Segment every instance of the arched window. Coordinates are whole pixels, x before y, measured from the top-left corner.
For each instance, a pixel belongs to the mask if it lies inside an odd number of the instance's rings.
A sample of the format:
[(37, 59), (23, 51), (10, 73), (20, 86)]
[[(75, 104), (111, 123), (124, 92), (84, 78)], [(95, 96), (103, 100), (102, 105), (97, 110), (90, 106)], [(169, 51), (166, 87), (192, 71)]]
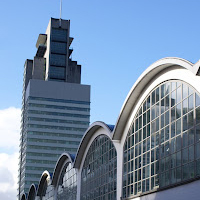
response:
[(116, 198), (116, 187), (117, 165), (117, 154), (114, 146), (112, 142), (108, 137), (104, 135), (100, 135), (93, 141), (87, 153), (84, 163), (81, 175), (81, 200), (107, 199), (110, 199), (115, 200)]
[(31, 186), (28, 194), (28, 198), (26, 199), (31, 200), (35, 200), (36, 196), (36, 187), (33, 183)]
[(44, 171), (39, 182), (39, 186), (37, 192), (37, 196), (39, 197), (38, 199), (42, 200), (46, 199), (48, 195), (47, 188), (50, 183), (50, 175), (48, 171)]
[(39, 194), (40, 198), (40, 200), (44, 200), (45, 198), (48, 185), (48, 182), (46, 177), (45, 180), (44, 179), (43, 184), (41, 189), (41, 193)]
[(26, 195), (24, 193), (21, 198), (21, 200), (26, 200)]
[(194, 179), (200, 176), (200, 97), (196, 90), (186, 83), (181, 81), (167, 81), (154, 89), (146, 98), (138, 110), (130, 128), (124, 145), (123, 178), (123, 200), (131, 196), (136, 196), (147, 192), (166, 188), (172, 185), (183, 183), (186, 181)]
[(59, 182), (58, 183), (57, 196), (57, 200), (65, 200), (67, 198), (68, 200), (72, 200), (76, 199), (77, 189), (77, 177), (76, 170), (73, 168), (71, 163), (69, 161), (64, 167), (60, 176)]

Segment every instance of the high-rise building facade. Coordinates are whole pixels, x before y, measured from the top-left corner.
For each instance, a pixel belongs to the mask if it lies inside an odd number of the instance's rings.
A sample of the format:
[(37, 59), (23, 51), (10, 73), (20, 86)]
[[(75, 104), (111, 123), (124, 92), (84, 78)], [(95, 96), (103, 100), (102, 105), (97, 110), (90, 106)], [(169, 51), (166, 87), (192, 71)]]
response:
[(22, 193), (27, 193), (29, 188), (32, 183), (38, 183), (42, 172), (46, 170), (53, 172), (57, 159), (63, 152), (76, 153), (78, 147), (83, 134), (88, 127), (90, 119), (90, 85), (81, 85), (81, 66), (71, 59), (70, 56), (73, 50), (69, 48), (74, 38), (69, 36), (70, 30), (70, 20), (64, 20), (51, 18), (45, 34), (40, 34), (36, 43), (37, 51), (33, 60), (26, 60), (24, 67), (23, 94), (22, 95), (22, 110), (19, 165), (19, 199)]

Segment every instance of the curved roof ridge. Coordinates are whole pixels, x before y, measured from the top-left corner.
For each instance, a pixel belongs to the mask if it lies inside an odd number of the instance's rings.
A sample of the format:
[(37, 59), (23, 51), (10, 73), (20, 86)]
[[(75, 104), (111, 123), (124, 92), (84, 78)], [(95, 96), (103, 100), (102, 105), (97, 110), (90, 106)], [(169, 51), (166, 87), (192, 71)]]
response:
[(112, 138), (112, 131), (114, 127), (113, 125), (108, 125), (105, 123), (101, 121), (97, 121), (93, 123), (89, 126), (84, 135), (77, 150), (77, 154), (74, 161), (74, 165), (77, 169), (78, 166), (80, 166), (81, 160), (82, 158), (88, 143), (95, 132), (97, 130), (100, 128), (104, 128), (106, 131), (106, 132), (110, 138), (111, 140)]
[[(175, 66), (183, 68), (189, 70), (196, 75), (200, 65), (199, 61), (195, 64), (191, 63), (191, 62), (181, 58), (175, 57), (167, 57), (159, 60), (150, 65), (139, 77), (134, 84), (128, 94), (121, 108), (115, 127), (113, 131), (113, 139), (118, 140), (121, 138), (121, 133), (125, 125), (126, 120), (130, 113), (133, 105), (145, 85), (147, 85), (152, 79), (154, 77), (159, 73), (164, 70), (170, 67)], [(142, 86), (140, 85), (142, 82)]]
[(73, 163), (75, 158), (75, 155), (74, 154), (70, 154), (70, 153), (65, 152), (63, 153), (62, 153), (58, 159), (56, 164), (54, 170), (52, 178), (52, 183), (50, 184), (55, 185), (57, 182), (57, 180), (60, 172), (63, 166), (68, 159), (69, 161), (69, 162)]
[(149, 66), (153, 65), (153, 64), (163, 60), (171, 59), (175, 59), (180, 60), (186, 62), (192, 66), (193, 65), (195, 64), (193, 63), (192, 62), (187, 60), (183, 58), (177, 57), (165, 57), (163, 58), (162, 58), (156, 61)]
[(37, 196), (41, 194), (39, 193), (42, 193), (42, 188), (43, 190), (42, 186), (44, 183), (44, 182), (48, 176), (52, 179), (52, 173), (49, 173), (49, 171), (45, 170), (42, 174), (40, 178), (38, 187), (37, 192)]
[(33, 183), (32, 183), (29, 189), (28, 196), (27, 194), (27, 199), (29, 200), (29, 196), (33, 190), (32, 188), (34, 188), (35, 197), (37, 194), (38, 185)]

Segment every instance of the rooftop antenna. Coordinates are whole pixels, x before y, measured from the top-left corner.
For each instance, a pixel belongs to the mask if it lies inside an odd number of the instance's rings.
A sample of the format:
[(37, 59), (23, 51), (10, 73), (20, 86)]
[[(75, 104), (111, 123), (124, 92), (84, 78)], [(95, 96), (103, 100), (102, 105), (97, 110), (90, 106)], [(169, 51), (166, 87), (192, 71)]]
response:
[(60, 23), (59, 25), (61, 28), (61, 22), (62, 10), (62, 0), (60, 0), (60, 20), (59, 18)]

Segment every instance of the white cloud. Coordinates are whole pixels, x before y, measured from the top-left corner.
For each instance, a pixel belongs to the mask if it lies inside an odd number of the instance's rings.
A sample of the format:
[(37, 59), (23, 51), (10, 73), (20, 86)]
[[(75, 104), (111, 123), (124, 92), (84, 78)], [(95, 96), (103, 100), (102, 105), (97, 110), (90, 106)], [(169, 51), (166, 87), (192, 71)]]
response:
[(5, 153), (0, 153), (0, 195), (1, 199), (12, 200), (16, 199), (17, 197), (17, 190), (18, 184), (17, 186), (18, 176), (18, 152), (16, 152), (10, 155), (9, 155)]
[(21, 110), (17, 108), (11, 107), (11, 108), (0, 110), (0, 138), (1, 136), (0, 144), (0, 148), (6, 148), (4, 149), (14, 148), (14, 150), (18, 150), (19, 141), (20, 133), (20, 120)]
[(0, 197), (1, 199), (12, 200), (13, 200), (17, 199), (17, 195), (18, 167), (19, 146), (20, 128), (20, 117), (21, 113), (20, 109), (12, 107), (13, 108), (3, 109), (5, 110), (0, 110), (0, 138), (1, 136), (0, 145)]

